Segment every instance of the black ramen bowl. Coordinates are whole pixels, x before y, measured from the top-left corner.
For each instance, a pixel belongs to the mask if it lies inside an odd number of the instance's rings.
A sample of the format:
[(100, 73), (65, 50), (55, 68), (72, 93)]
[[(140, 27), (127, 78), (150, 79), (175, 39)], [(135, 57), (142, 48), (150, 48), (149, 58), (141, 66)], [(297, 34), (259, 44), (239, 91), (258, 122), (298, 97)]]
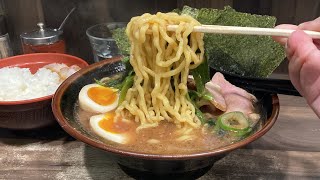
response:
[(233, 150), (240, 148), (254, 141), (262, 136), (271, 129), (278, 116), (279, 110), (279, 100), (276, 94), (253, 92), (261, 103), (266, 116), (265, 120), (263, 120), (262, 128), (258, 130), (253, 134), (241, 141), (222, 147), (213, 150), (189, 154), (175, 154), (169, 155), (149, 154), (138, 152), (127, 151), (101, 141), (96, 137), (91, 134), (78, 122), (74, 116), (75, 105), (77, 101), (78, 95), (82, 87), (86, 85), (94, 82), (94, 79), (100, 79), (114, 74), (123, 71), (124, 68), (121, 62), (121, 57), (115, 58), (99, 62), (82, 69), (67, 79), (59, 88), (56, 92), (53, 98), (52, 106), (55, 117), (63, 129), (73, 137), (96, 148), (101, 149), (112, 154), (119, 165), (129, 176), (140, 179), (149, 178), (162, 179), (166, 178), (181, 179), (194, 179), (201, 176), (209, 170), (210, 170), (214, 163)]

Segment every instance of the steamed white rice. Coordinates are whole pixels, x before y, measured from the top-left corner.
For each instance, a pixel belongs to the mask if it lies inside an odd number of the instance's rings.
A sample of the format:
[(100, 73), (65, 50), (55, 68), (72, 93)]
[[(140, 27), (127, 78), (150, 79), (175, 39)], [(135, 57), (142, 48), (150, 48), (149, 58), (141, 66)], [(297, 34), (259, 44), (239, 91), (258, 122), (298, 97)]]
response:
[(60, 84), (60, 78), (57, 73), (45, 68), (41, 68), (33, 75), (28, 68), (20, 68), (16, 67), (8, 68), (10, 67), (0, 68), (0, 101), (11, 101), (31, 99), (37, 98), (49, 95), (54, 94), (56, 90)]

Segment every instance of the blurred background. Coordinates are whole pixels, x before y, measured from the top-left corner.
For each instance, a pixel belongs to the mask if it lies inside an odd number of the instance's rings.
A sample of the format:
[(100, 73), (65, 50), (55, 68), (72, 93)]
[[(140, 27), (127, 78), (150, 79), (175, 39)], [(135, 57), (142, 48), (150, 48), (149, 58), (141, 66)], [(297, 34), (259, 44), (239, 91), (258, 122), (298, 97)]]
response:
[[(206, 7), (221, 9), (228, 4), (238, 11), (243, 12), (276, 16), (278, 20), (277, 24), (285, 23), (298, 24), (305, 21), (311, 20), (319, 16), (320, 12), (320, 0), (251, 0), (137, 0), (133, 1), (125, 0), (36, 0), (0, 0), (0, 30), (5, 29), (9, 32), (13, 50), (15, 55), (22, 53), (19, 35), (23, 32), (28, 32), (37, 29), (36, 23), (40, 22), (44, 22), (46, 27), (53, 28), (58, 28), (65, 17), (73, 7), (77, 8), (75, 12), (70, 17), (64, 28), (64, 37), (66, 41), (67, 53), (83, 58), (89, 63), (93, 63), (93, 58), (91, 48), (86, 33), (86, 29), (93, 25), (105, 22), (123, 21), (125, 22), (129, 21), (131, 17), (147, 12), (153, 13), (158, 11), (167, 12), (175, 8), (180, 8), (186, 5), (199, 8)], [(276, 71), (285, 73), (287, 70), (286, 61)]]

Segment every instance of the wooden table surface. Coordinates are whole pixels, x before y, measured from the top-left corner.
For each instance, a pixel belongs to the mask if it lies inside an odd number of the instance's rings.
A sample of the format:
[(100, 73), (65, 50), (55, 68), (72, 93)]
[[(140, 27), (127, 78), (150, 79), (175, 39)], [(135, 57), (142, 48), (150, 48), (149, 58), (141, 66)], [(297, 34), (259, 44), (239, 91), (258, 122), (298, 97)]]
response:
[[(242, 149), (235, 150), (224, 158), (216, 163), (210, 171), (199, 179), (203, 180), (216, 178), (219, 179), (246, 179), (250, 178), (259, 179), (320, 179), (320, 121), (308, 106), (303, 98), (297, 97), (280, 95), (280, 100), (281, 108), (279, 117), (273, 128), (266, 135)], [(57, 126), (43, 130), (28, 132), (18, 132), (0, 129), (0, 179), (95, 179), (130, 179), (109, 156), (100, 150), (88, 146), (81, 142), (75, 140), (69, 136)]]

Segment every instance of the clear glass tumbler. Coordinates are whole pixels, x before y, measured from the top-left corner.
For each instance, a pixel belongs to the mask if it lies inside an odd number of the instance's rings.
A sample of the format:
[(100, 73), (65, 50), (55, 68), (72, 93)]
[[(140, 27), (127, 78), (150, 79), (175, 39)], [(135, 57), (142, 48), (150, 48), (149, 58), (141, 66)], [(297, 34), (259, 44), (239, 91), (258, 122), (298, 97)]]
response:
[(126, 27), (127, 23), (123, 22), (113, 22), (111, 23), (103, 23), (92, 26), (91, 27), (87, 29), (86, 33), (88, 37), (93, 51), (94, 61), (97, 62), (114, 57), (120, 55), (120, 53), (117, 46), (115, 41), (112, 37), (112, 30), (119, 28)]

